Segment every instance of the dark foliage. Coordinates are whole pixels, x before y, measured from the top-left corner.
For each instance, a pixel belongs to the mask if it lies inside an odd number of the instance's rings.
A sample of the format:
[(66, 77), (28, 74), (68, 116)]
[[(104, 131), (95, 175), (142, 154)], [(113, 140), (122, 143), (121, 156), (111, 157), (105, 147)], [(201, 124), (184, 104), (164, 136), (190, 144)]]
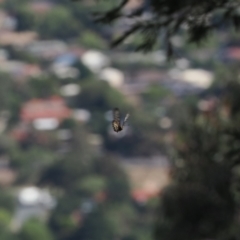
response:
[(238, 0), (202, 0), (204, 1), (190, 0), (177, 1), (169, 0), (143, 0), (141, 5), (139, 7), (132, 10), (126, 10), (125, 6), (126, 6), (129, 0), (122, 0), (116, 7), (102, 12), (94, 12), (93, 16), (96, 22), (106, 24), (112, 24), (121, 19), (132, 19), (131, 23), (128, 27), (128, 29), (123, 32), (122, 35), (112, 41), (111, 46), (114, 47), (120, 44), (128, 37), (135, 34), (140, 33), (144, 39), (135, 50), (142, 50), (147, 51), (152, 50), (155, 45), (158, 41), (161, 35), (164, 36), (168, 56), (173, 55), (173, 49), (171, 41), (171, 37), (180, 32), (183, 31), (187, 32), (189, 42), (199, 43), (206, 38), (211, 31), (225, 24), (232, 25), (238, 30), (240, 23), (240, 16), (238, 12), (239, 2)]
[[(189, 239), (193, 240), (202, 239), (211, 239), (228, 240), (239, 235), (238, 230), (233, 227), (238, 225), (239, 187), (239, 139), (240, 135), (238, 126), (239, 122), (239, 110), (237, 107), (239, 92), (239, 83), (227, 83), (221, 99), (217, 105), (216, 109), (206, 112), (193, 111), (185, 114), (184, 119), (178, 126), (178, 135), (174, 143), (175, 156), (173, 155), (174, 162), (173, 179), (173, 183), (162, 192), (160, 205), (158, 211), (156, 229), (155, 235), (156, 239), (168, 240)], [(229, 110), (227, 120), (221, 116), (222, 108)]]

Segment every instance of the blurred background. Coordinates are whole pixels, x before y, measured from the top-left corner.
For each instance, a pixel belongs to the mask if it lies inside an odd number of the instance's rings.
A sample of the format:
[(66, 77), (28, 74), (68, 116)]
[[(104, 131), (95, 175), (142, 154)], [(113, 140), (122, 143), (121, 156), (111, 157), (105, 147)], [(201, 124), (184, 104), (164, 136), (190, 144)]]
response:
[[(239, 70), (240, 56), (240, 37), (230, 28), (224, 27), (212, 33), (200, 48), (193, 44), (186, 44), (184, 32), (174, 37), (172, 42), (179, 56), (168, 62), (163, 45), (149, 53), (133, 52), (139, 41), (138, 37), (129, 43), (125, 42), (118, 48), (112, 49), (108, 47), (109, 39), (126, 28), (126, 20), (119, 20), (113, 27), (94, 24), (88, 13), (96, 8), (93, 1), (87, 0), (76, 3), (66, 0), (59, 1), (47, 0), (0, 0), (0, 189), (0, 240), (150, 240), (154, 239), (171, 240), (217, 239), (222, 240), (240, 239), (239, 213), (240, 153), (240, 74)], [(123, 131), (115, 134), (111, 126), (113, 107), (119, 107), (123, 117), (130, 112), (130, 117)], [(110, 8), (111, 0), (98, 5), (99, 9)], [(130, 0), (126, 8), (135, 8), (138, 1)]]

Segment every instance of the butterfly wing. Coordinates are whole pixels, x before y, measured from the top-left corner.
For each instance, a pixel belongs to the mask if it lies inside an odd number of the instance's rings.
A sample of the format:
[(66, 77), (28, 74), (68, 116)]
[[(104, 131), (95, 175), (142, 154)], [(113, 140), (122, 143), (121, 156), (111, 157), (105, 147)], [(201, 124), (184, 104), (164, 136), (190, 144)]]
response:
[(131, 114), (126, 114), (126, 115), (123, 122), (122, 127), (122, 129), (125, 124), (130, 115)]

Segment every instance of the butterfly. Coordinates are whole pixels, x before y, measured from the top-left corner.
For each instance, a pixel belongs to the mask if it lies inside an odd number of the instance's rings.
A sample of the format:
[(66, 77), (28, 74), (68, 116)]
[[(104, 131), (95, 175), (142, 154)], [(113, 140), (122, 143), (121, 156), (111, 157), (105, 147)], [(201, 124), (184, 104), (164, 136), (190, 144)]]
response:
[(113, 111), (113, 117), (112, 126), (114, 131), (117, 132), (122, 131), (124, 126), (124, 125), (129, 117), (129, 114), (126, 114), (126, 115), (121, 125), (120, 112), (118, 108), (114, 108)]

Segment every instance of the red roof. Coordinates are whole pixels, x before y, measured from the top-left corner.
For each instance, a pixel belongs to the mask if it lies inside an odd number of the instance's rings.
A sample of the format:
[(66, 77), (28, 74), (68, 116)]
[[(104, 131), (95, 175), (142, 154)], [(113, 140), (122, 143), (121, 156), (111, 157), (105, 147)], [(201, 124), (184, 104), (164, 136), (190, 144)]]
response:
[(238, 47), (231, 47), (233, 48), (229, 48), (227, 54), (228, 57), (234, 59), (239, 60), (240, 58), (240, 48)]
[(46, 13), (52, 9), (53, 6), (54, 5), (49, 2), (45, 1), (40, 1), (38, 2), (33, 2), (29, 4), (29, 5), (31, 9), (34, 13)]
[(11, 135), (15, 140), (20, 141), (22, 141), (28, 138), (28, 133), (25, 131), (17, 129), (15, 129), (10, 133), (10, 137)]
[(150, 199), (158, 196), (159, 194), (159, 192), (142, 190), (136, 190), (132, 191), (132, 195), (131, 193), (133, 199), (137, 202), (146, 202)]
[(61, 120), (70, 117), (71, 113), (71, 110), (66, 106), (65, 102), (63, 98), (56, 96), (54, 96), (48, 99), (33, 99), (27, 102), (22, 106), (21, 113), (21, 119), (26, 122), (29, 122), (39, 118), (55, 118), (59, 120)]

